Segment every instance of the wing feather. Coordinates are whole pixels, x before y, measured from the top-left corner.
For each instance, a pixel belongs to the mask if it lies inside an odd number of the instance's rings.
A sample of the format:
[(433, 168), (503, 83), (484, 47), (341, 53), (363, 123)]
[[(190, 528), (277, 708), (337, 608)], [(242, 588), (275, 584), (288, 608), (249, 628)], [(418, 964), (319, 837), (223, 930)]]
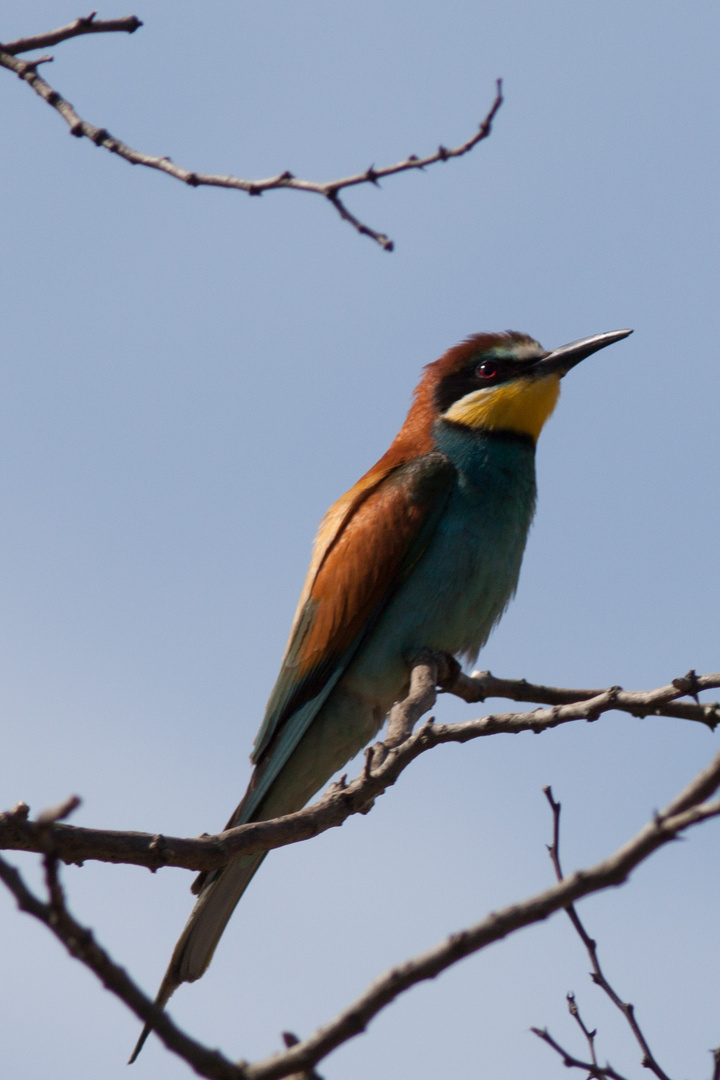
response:
[(279, 676), (268, 702), (265, 717), (256, 741), (252, 758), (256, 764), (283, 744), (282, 759), (299, 740), (281, 732), (295, 712), (302, 709), (305, 730), (359, 647), (362, 640), (428, 544), (455, 478), (455, 470), (444, 456), (435, 452), (396, 466), (368, 483), (357, 485), (332, 507), (321, 524), (312, 561)]

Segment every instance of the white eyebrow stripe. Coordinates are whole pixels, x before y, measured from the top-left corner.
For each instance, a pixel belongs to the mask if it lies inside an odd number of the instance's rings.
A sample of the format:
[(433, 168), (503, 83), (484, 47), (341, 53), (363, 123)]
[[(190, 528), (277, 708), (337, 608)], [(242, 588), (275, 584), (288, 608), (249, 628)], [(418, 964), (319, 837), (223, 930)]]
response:
[(513, 359), (521, 361), (539, 359), (548, 354), (540, 344), (534, 341), (521, 342), (515, 341), (510, 341), (506, 344), (499, 344), (494, 346), (488, 355), (493, 356), (499, 359)]

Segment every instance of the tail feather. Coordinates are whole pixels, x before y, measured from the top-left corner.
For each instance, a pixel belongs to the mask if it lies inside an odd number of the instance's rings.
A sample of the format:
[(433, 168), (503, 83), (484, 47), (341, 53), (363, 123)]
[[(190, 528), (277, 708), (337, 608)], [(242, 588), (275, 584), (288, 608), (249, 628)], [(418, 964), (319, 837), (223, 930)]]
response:
[[(280, 731), (277, 745), (255, 769), (245, 795), (227, 824), (226, 829), (251, 821), (266, 820), (297, 811), (349, 760), (375, 735), (383, 720), (386, 708), (351, 691), (336, 691), (335, 696), (308, 730), (311, 717), (305, 711), (311, 703), (299, 709), (293, 735), (285, 737), (285, 727)], [(156, 1005), (160, 1011), (181, 983), (198, 980), (207, 968), (232, 912), (261, 863), (265, 853), (237, 857), (221, 870), (200, 873), (193, 886), (198, 899), (175, 949), (156, 999)], [(130, 1060), (135, 1060), (154, 1025), (152, 1021), (146, 1025)], [(316, 710), (325, 702), (321, 693), (315, 701)]]
[[(191, 982), (200, 978), (208, 967), (220, 938), (238, 902), (264, 858), (265, 853), (237, 858), (219, 872), (208, 876), (184, 930), (177, 944), (155, 1000), (156, 1007), (162, 1011), (175, 990), (184, 982)], [(129, 1065), (135, 1061), (154, 1026), (153, 1022), (147, 1022), (129, 1060)]]

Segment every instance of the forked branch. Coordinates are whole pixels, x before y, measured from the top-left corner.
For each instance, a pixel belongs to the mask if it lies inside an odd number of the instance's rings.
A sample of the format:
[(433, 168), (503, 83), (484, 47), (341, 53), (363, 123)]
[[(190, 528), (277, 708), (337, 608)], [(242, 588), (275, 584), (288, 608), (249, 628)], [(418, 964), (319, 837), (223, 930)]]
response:
[[(526, 900), (489, 915), (475, 925), (454, 934), (430, 950), (395, 967), (376, 980), (355, 1002), (308, 1038), (285, 1046), (284, 1050), (260, 1062), (237, 1064), (191, 1039), (155, 1008), (129, 977), (95, 941), (92, 934), (69, 914), (58, 878), (56, 856), (52, 848), (52, 822), (44, 821), (46, 876), (50, 898), (45, 903), (31, 893), (16, 870), (0, 859), (0, 877), (15, 897), (21, 909), (43, 922), (63, 943), (70, 953), (83, 963), (143, 1021), (150, 1020), (165, 1045), (189, 1063), (199, 1075), (216, 1080), (276, 1080), (300, 1073), (309, 1073), (327, 1054), (366, 1029), (372, 1019), (396, 998), (420, 982), (437, 976), (459, 961), (522, 928), (545, 919), (583, 897), (624, 882), (632, 870), (658, 849), (692, 826), (720, 815), (720, 799), (710, 800), (720, 786), (720, 753), (665, 810), (658, 814), (636, 836), (603, 862), (558, 881), (554, 886)], [(563, 1055), (566, 1064), (587, 1067), (578, 1059), (572, 1059), (548, 1034), (536, 1032)], [(589, 1075), (623, 1080), (619, 1073), (590, 1063)]]
[[(633, 1004), (623, 1000), (607, 979), (600, 964), (596, 942), (587, 931), (574, 905), (570, 903), (565, 909), (571, 922), (587, 951), (592, 968), (591, 975), (593, 982), (601, 988), (624, 1017), (641, 1051), (641, 1064), (661, 1080), (671, 1080), (656, 1059), (638, 1022)], [(563, 876), (560, 858), (560, 824), (561, 804), (554, 799), (551, 788), (543, 789), (553, 814), (553, 839), (549, 852), (557, 880), (562, 882)], [(597, 1060), (594, 1053), (594, 1032), (590, 1033), (582, 1021), (573, 995), (567, 995), (571, 1012), (575, 1017), (585, 1034), (591, 1050), (592, 1067), (587, 1076), (612, 1075), (608, 1072), (602, 1073), (597, 1069)], [(549, 1036), (547, 1030), (531, 1029), (560, 1053), (557, 1046)], [(702, 781), (698, 778), (698, 782), (692, 796), (702, 795)], [(669, 809), (681, 810), (683, 807), (680, 796)], [(574, 1067), (587, 1068), (587, 1064), (580, 1065), (573, 1061)]]
[(0, 45), (0, 65), (12, 71), (63, 117), (74, 137), (84, 137), (131, 163), (160, 171), (192, 187), (208, 186), (235, 189), (256, 197), (267, 191), (281, 189), (301, 191), (322, 196), (334, 207), (338, 214), (362, 235), (368, 236), (390, 253), (394, 245), (387, 235), (368, 226), (349, 210), (340, 197), (340, 193), (348, 188), (367, 184), (378, 185), (380, 180), (406, 171), (421, 170), (437, 163), (464, 156), (490, 135), (493, 121), (503, 101), (501, 80), (497, 80), (495, 99), (476, 132), (461, 144), (451, 148), (440, 145), (434, 152), (421, 157), (413, 154), (394, 164), (377, 168), (373, 164), (362, 172), (331, 181), (315, 181), (298, 178), (288, 169), (273, 177), (252, 180), (230, 175), (204, 173), (175, 164), (169, 157), (145, 153), (135, 149), (110, 134), (106, 128), (96, 126), (83, 119), (71, 104), (37, 72), (38, 65), (53, 60), (48, 56), (33, 60), (18, 59), (18, 54), (53, 45), (72, 37), (91, 33), (112, 32), (133, 32), (144, 24), (134, 16), (102, 21), (90, 14), (54, 31)]
[[(293, 814), (266, 821), (252, 822), (215, 835), (192, 838), (171, 837), (159, 834), (80, 828), (60, 823), (53, 826), (53, 839), (58, 856), (67, 863), (81, 863), (88, 859), (145, 866), (152, 870), (168, 865), (197, 871), (217, 869), (236, 856), (273, 849), (306, 840), (341, 824), (352, 815), (366, 812), (374, 800), (382, 795), (419, 756), (445, 743), (461, 743), (496, 734), (540, 733), (567, 723), (595, 720), (613, 709), (644, 716), (670, 716), (699, 722), (713, 729), (720, 717), (718, 704), (674, 701), (682, 695), (720, 687), (720, 673), (681, 678), (654, 690), (630, 693), (613, 686), (605, 690), (573, 690), (534, 685), (522, 680), (500, 680), (487, 672), (468, 677), (447, 666), (447, 659), (423, 652), (414, 665), (408, 697), (394, 709), (388, 740), (369, 749), (364, 772), (349, 784), (344, 777), (313, 804)], [(413, 733), (412, 729), (422, 712), (434, 707), (437, 683), (441, 688), (472, 702), (500, 694), (520, 700), (543, 700), (559, 704), (522, 712), (496, 713), (456, 724), (437, 724), (430, 720)], [(43, 852), (43, 840), (25, 802), (0, 815), (0, 849)]]
[[(591, 978), (602, 990), (624, 1017), (641, 1052), (641, 1065), (660, 1080), (671, 1080), (658, 1062), (637, 1019), (634, 1005), (623, 1000), (608, 980), (600, 964), (597, 943), (589, 934), (574, 904), (570, 903), (564, 908), (572, 924), (586, 949), (591, 965)], [(586, 1040), (590, 1056), (589, 1061), (578, 1058), (557, 1042), (546, 1029), (532, 1028), (532, 1032), (540, 1038), (560, 1056), (565, 1067), (578, 1069), (587, 1073), (587, 1080), (627, 1080), (608, 1063), (601, 1067), (598, 1061), (595, 1048), (596, 1031), (589, 1030), (581, 1017), (574, 994), (568, 994), (567, 999), (570, 1012), (580, 1027)], [(692, 785), (678, 796), (664, 812), (669, 815), (681, 813), (692, 805), (714, 794), (718, 787), (716, 769), (712, 765), (697, 776)], [(543, 789), (553, 814), (553, 839), (548, 848), (558, 882), (564, 881), (560, 857), (560, 824), (561, 804), (554, 799), (551, 788), (547, 787)], [(720, 1080), (720, 1049), (711, 1050), (714, 1064), (712, 1080)]]

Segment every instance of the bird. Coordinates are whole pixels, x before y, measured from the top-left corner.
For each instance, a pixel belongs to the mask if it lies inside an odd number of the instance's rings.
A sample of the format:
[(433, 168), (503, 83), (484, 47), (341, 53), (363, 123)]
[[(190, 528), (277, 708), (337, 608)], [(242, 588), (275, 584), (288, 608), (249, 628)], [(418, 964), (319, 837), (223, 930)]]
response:
[[(536, 501), (535, 448), (540, 432), (558, 402), (561, 379), (583, 359), (633, 333), (628, 328), (588, 337), (548, 352), (524, 332), (475, 333), (425, 367), (405, 421), (386, 453), (328, 510), (320, 525), (282, 663), (250, 756), (254, 769), (246, 793), (225, 828), (296, 812), (379, 732), (393, 704), (408, 692), (411, 661), (426, 649), (472, 663), (514, 594)], [(178, 986), (202, 977), (237, 903), (266, 855), (260, 853), (237, 857), (221, 869), (201, 873), (191, 888), (198, 898), (176, 946), (155, 1000), (161, 1010)], [(130, 1060), (134, 1062), (154, 1024), (147, 1023)]]

